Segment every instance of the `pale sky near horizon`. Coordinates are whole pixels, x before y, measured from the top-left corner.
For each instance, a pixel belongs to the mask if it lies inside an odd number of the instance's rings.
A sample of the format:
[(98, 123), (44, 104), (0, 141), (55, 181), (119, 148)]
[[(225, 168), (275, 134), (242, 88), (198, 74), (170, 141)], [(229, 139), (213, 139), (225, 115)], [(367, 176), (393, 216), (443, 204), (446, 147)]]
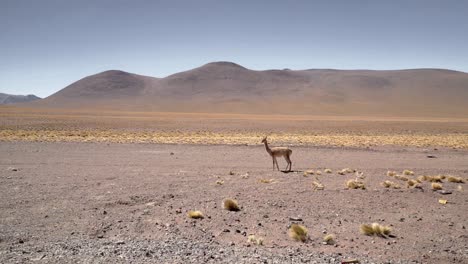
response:
[(251, 69), (259, 70), (288, 68), (293, 69), (330, 68), (341, 69), (375, 69), (442, 68), (468, 72), (468, 1), (443, 0), (381, 1), (376, 0), (288, 1), (232, 1), (210, 0), (185, 1), (93, 0), (68, 1), (64, 0), (0, 0), (0, 92), (14, 94), (32, 94), (45, 97), (86, 76), (112, 69), (117, 69), (139, 74), (160, 77), (197, 67), (212, 61), (231, 61)]

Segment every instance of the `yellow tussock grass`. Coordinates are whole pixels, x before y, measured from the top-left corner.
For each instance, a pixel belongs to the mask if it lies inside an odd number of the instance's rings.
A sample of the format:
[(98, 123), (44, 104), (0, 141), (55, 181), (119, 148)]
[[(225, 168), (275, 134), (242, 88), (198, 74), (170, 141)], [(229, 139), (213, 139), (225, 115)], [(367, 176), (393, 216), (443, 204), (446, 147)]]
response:
[(403, 175), (411, 176), (414, 175), (414, 172), (410, 170), (404, 170), (403, 173)]
[(297, 241), (305, 242), (307, 240), (308, 236), (308, 232), (307, 228), (301, 225), (296, 224), (292, 224), (290, 228), (289, 229), (289, 236), (293, 239)]
[(362, 234), (371, 236), (374, 235), (380, 236), (384, 237), (390, 235), (391, 229), (389, 226), (384, 226), (377, 223), (372, 223), (371, 225), (363, 224), (360, 226), (360, 230)]
[(188, 216), (189, 218), (198, 219), (203, 219), (204, 217), (203, 213), (200, 211), (190, 211), (188, 212)]
[(312, 184), (313, 189), (316, 190), (324, 190), (324, 185), (317, 181), (313, 181)]
[(356, 179), (350, 179), (352, 180), (348, 180), (346, 183), (347, 188), (352, 189), (364, 189), (362, 190), (366, 189), (365, 184), (363, 182), (355, 180)]
[(225, 199), (223, 202), (223, 208), (229, 211), (239, 211), (240, 209), (238, 204), (237, 201), (236, 201), (232, 199)]
[(386, 188), (400, 189), (401, 187), (397, 184), (393, 182), (387, 180), (383, 182), (382, 183), (381, 185)]
[(464, 179), (461, 177), (452, 176), (448, 176), (447, 179), (447, 181), (455, 183), (464, 183)]
[(431, 184), (431, 188), (434, 190), (442, 190), (443, 188), (442, 184), (434, 182)]
[(335, 243), (335, 236), (333, 234), (329, 234), (323, 237), (323, 242), (328, 245), (331, 245)]

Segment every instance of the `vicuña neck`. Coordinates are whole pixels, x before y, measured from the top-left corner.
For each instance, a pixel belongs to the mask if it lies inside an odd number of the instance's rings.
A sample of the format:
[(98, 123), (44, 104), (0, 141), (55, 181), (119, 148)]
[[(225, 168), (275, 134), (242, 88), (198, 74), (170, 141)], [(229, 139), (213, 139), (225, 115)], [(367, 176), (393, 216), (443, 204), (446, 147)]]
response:
[(267, 141), (264, 142), (266, 150), (270, 155), (272, 153), (270, 147), (268, 145)]

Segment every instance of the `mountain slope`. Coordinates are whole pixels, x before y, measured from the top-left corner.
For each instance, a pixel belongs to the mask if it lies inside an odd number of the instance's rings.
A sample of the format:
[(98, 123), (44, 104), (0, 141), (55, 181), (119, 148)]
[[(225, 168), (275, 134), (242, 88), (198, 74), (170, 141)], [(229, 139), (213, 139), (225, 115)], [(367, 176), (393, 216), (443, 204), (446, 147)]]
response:
[(2, 93), (0, 93), (0, 105), (3, 104), (11, 104), (18, 103), (29, 102), (41, 99), (41, 98), (31, 94), (32, 95), (14, 95)]
[(72, 84), (34, 105), (52, 107), (81, 107), (144, 111), (209, 112), (283, 114), (338, 115), (376, 115), (458, 117), (468, 115), (466, 104), (468, 97), (468, 73), (437, 69), (422, 69), (383, 71), (359, 70), (279, 70), (253, 71), (231, 62), (213, 62), (191, 70), (171, 75), (161, 79), (116, 71), (109, 71), (87, 77)]

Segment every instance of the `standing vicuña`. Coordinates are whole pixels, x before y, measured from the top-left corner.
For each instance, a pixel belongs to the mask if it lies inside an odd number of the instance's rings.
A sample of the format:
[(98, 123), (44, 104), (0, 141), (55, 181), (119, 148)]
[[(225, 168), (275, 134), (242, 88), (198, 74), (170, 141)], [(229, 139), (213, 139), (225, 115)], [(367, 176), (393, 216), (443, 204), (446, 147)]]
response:
[(277, 170), (278, 169), (279, 171), (278, 163), (275, 157), (279, 157), (283, 156), (288, 164), (286, 168), (286, 171), (291, 171), (292, 163), (290, 157), (292, 153), (292, 150), (286, 147), (275, 147), (271, 148), (268, 146), (267, 137), (264, 137), (262, 141), (265, 145), (266, 151), (269, 153), (273, 160), (273, 171), (276, 163)]

